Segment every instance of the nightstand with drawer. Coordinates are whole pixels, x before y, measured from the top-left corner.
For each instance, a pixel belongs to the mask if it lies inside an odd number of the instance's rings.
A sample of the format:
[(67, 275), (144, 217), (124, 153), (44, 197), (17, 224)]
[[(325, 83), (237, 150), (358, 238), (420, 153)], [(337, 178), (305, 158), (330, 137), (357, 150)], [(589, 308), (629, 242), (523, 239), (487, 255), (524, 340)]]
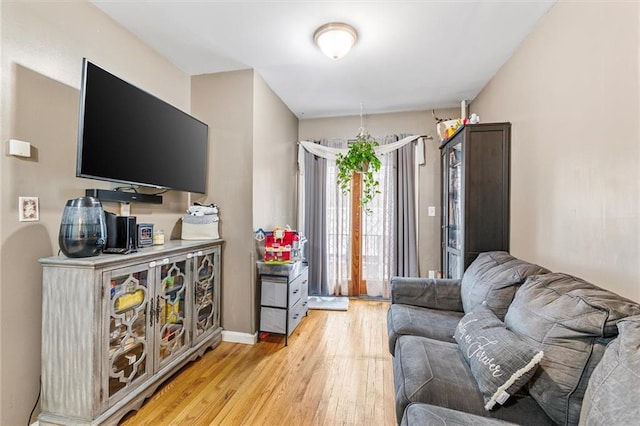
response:
[(308, 310), (308, 267), (306, 263), (300, 262), (282, 265), (278, 264), (273, 265), (258, 261), (260, 294), (260, 319), (259, 334), (265, 332), (285, 335), (285, 347), (288, 343), (288, 336), (292, 334)]

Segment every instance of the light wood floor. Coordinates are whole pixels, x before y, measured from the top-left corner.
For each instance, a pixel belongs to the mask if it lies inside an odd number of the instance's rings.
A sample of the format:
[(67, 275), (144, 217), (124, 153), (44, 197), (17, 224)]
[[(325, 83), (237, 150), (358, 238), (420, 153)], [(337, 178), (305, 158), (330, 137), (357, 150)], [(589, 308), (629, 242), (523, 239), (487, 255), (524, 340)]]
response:
[(123, 418), (122, 425), (387, 425), (395, 425), (392, 365), (387, 343), (386, 320), (388, 301), (351, 300), (348, 312), (311, 310), (290, 338), (288, 346), (284, 348), (284, 337), (271, 336), (255, 345), (236, 344), (224, 342), (214, 350), (209, 351), (199, 360), (188, 365), (161, 387), (138, 411)]

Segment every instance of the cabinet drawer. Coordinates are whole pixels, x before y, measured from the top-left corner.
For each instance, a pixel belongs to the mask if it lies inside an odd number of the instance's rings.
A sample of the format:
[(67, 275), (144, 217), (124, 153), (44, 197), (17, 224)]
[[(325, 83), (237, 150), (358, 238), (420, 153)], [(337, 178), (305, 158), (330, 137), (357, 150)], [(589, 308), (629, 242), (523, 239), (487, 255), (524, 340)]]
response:
[(284, 334), (286, 329), (286, 321), (288, 310), (275, 308), (262, 307), (260, 311), (260, 331), (270, 332), (275, 333)]
[(306, 314), (308, 310), (308, 281), (306, 281), (302, 283), (301, 288), (301, 297), (302, 311), (302, 315), (306, 315)]
[(308, 292), (308, 269), (305, 269), (304, 272), (297, 277), (291, 282), (290, 287), (290, 307), (294, 306), (300, 299), (306, 299)]
[[(295, 305), (301, 298), (302, 291), (307, 291), (308, 276), (306, 271), (288, 284), (286, 278), (273, 277), (269, 276), (263, 276), (261, 284), (261, 305), (266, 306), (286, 308)], [(287, 300), (288, 293), (288, 302)]]
[[(261, 308), (260, 319), (260, 331), (285, 334), (285, 329), (287, 329), (287, 335), (291, 334), (299, 324), (306, 312), (307, 306), (307, 300), (301, 300), (289, 310), (283, 309), (263, 307)], [(288, 314), (288, 329), (286, 322)]]
[(290, 283), (289, 288), (289, 308), (291, 308), (295, 305), (297, 304), (301, 297), (301, 289), (302, 281), (298, 279), (297, 279)]
[(301, 284), (300, 288), (301, 288), (300, 294), (302, 299), (307, 299), (308, 297), (308, 280), (306, 274), (305, 277)]
[(299, 275), (291, 282), (292, 284), (296, 283), (301, 286), (302, 284), (307, 285), (308, 281), (308, 268), (305, 268), (303, 272)]
[(286, 278), (270, 277), (263, 277), (261, 285), (261, 305), (286, 308), (287, 306), (287, 295), (288, 287)]
[(306, 300), (300, 300), (296, 305), (289, 310), (289, 318), (288, 331), (288, 335), (292, 334), (296, 327), (298, 326), (304, 315), (304, 310), (306, 307)]

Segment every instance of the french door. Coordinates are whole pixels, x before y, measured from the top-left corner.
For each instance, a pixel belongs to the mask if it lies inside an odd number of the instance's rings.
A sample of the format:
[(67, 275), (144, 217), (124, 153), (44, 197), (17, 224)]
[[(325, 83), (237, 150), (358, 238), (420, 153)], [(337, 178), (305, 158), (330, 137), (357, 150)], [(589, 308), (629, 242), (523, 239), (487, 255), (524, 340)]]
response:
[(382, 157), (382, 166), (376, 177), (380, 181), (380, 192), (369, 204), (370, 214), (365, 213), (360, 204), (362, 185), (362, 176), (356, 172), (353, 176), (351, 194), (345, 196), (339, 190), (335, 182), (335, 165), (328, 165), (327, 182), (328, 215), (327, 220), (328, 279), (334, 286), (335, 295), (389, 298), (389, 280), (394, 260), (391, 243), (393, 239), (393, 195), (391, 190), (390, 165), (390, 154)]

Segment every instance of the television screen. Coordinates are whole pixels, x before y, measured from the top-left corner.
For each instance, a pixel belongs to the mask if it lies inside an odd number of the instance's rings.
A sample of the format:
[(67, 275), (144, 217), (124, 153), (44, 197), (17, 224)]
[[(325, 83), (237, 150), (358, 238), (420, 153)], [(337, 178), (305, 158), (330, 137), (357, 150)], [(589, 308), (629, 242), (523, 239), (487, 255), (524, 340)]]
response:
[(150, 94), (128, 83), (85, 59), (83, 65), (76, 176), (129, 184), (200, 193), (205, 193), (207, 170), (208, 126), (204, 123)]

